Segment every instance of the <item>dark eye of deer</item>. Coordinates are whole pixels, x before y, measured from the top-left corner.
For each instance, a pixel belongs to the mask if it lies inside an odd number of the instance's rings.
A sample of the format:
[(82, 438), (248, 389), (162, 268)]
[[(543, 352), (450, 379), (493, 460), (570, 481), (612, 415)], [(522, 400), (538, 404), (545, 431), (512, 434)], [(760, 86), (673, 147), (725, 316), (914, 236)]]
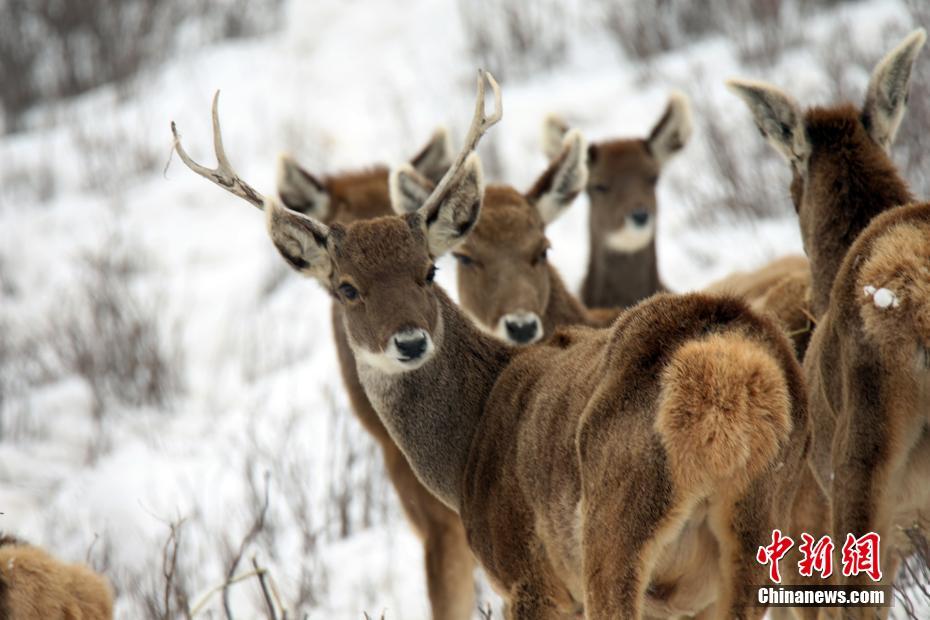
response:
[(600, 193), (606, 193), (609, 189), (608, 185), (602, 184), (597, 184), (593, 186), (594, 191)]
[(457, 253), (453, 253), (454, 258), (459, 262), (462, 266), (467, 267), (474, 265), (474, 260), (470, 257), (464, 254)]
[(435, 265), (431, 265), (426, 276), (426, 284), (432, 284), (434, 280), (437, 269)]
[(654, 185), (656, 185), (658, 180), (658, 176), (657, 175), (653, 175), (648, 178), (648, 180), (649, 184)]
[(535, 265), (546, 262), (548, 253), (550, 248), (544, 248), (536, 257), (533, 262), (534, 266)]
[(344, 283), (339, 286), (339, 292), (346, 300), (351, 301), (355, 300), (358, 296), (358, 292), (355, 287), (348, 283)]

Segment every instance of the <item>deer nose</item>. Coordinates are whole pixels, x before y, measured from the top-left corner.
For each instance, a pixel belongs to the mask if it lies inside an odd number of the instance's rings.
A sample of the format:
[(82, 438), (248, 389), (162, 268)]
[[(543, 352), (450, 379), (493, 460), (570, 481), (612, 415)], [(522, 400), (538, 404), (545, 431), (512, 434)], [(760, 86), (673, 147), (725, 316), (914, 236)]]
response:
[(630, 217), (633, 223), (638, 227), (643, 227), (649, 222), (650, 216), (649, 212), (643, 211), (634, 211)]
[(412, 361), (420, 358), (426, 351), (428, 347), (428, 335), (421, 329), (407, 330), (398, 333), (393, 337), (394, 343), (399, 353), (405, 358), (400, 361)]
[(533, 342), (537, 339), (540, 332), (540, 324), (539, 319), (535, 314), (529, 313), (509, 315), (504, 317), (504, 322), (507, 338), (514, 343), (519, 344), (527, 344)]

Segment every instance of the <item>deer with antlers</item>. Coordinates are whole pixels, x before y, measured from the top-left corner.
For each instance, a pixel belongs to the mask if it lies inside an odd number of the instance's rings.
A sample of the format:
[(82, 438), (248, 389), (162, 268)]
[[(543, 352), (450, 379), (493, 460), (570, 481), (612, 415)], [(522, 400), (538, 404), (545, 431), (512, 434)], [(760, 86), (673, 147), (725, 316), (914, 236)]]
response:
[(11, 536), (0, 535), (0, 618), (11, 620), (41, 619), (46, 620), (111, 620), (113, 616), (113, 604), (111, 588), (105, 579), (86, 566), (78, 564), (65, 564), (38, 547), (23, 542)]
[[(770, 85), (732, 80), (729, 87), (747, 104), (761, 133), (792, 167), (791, 196), (798, 213), (803, 241), (813, 272), (812, 304), (819, 321), (804, 362), (815, 432), (814, 460), (821, 483), (832, 492), (834, 536), (858, 538), (873, 531), (881, 536), (880, 555), (883, 585), (894, 583), (901, 555), (910, 549), (902, 532), (930, 509), (930, 295), (930, 203), (916, 203), (888, 154), (906, 110), (912, 68), (927, 35), (918, 29), (893, 50), (874, 68), (862, 108), (848, 104), (802, 110), (790, 96)], [(888, 610), (861, 608), (846, 610), (847, 617), (885, 617)], [(838, 577), (848, 584), (872, 583), (869, 577), (864, 574)]]
[[(423, 541), (427, 587), (433, 617), (439, 620), (464, 620), (471, 617), (475, 608), (473, 575), (475, 562), (466, 542), (465, 533), (458, 516), (430, 493), (417, 479), (407, 461), (376, 414), (359, 380), (356, 362), (344, 328), (343, 305), (333, 300), (331, 316), (334, 338), (341, 373), (353, 411), (364, 427), (376, 440), (381, 448), (388, 476), (396, 491), (408, 520)], [(288, 208), (327, 223), (344, 223), (391, 214), (388, 190), (388, 168), (380, 166), (323, 177), (312, 174), (288, 154), (278, 161), (277, 188), (281, 202)], [(212, 112), (215, 152), (218, 164), (213, 170), (194, 162), (181, 145), (175, 125), (171, 125), (177, 151), (183, 162), (195, 172), (259, 208), (263, 208), (262, 198), (253, 188), (239, 179), (226, 156), (219, 124), (218, 92), (214, 98)], [(451, 164), (453, 156), (446, 130), (438, 129), (430, 140), (410, 161), (410, 166), (425, 178), (438, 181)]]
[(343, 306), (344, 327), (366, 392), (380, 418), (423, 484), (462, 519), (473, 551), (506, 601), (508, 618), (565, 618), (581, 612), (593, 619), (691, 615), (711, 610), (719, 617), (759, 618), (765, 610), (754, 606), (753, 583), (761, 583), (765, 569), (755, 562), (756, 549), (792, 506), (796, 476), (805, 462), (809, 429), (801, 374), (787, 341), (776, 326), (735, 299), (703, 295), (657, 296), (623, 314), (610, 330), (575, 328), (559, 332), (547, 344), (515, 349), (480, 331), (433, 281), (435, 259), (465, 241), (477, 223), (484, 193), (480, 160), (473, 150), (482, 134), (500, 118), (499, 92), (495, 115), (485, 115), (482, 87), (463, 151), (417, 212), (329, 226), (267, 197), (262, 200), (270, 237), (285, 261), (302, 274), (317, 279)]

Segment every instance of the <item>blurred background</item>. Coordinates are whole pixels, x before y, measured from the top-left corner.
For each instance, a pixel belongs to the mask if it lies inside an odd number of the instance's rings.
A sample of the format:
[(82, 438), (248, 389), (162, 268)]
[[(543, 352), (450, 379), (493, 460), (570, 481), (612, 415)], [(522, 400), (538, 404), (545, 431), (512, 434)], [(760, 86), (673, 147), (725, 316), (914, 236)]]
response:
[[(268, 242), (261, 214), (172, 161), (169, 121), (176, 120), (192, 157), (211, 166), (210, 99), (219, 88), (226, 149), (240, 175), (262, 192), (273, 191), (275, 156), (286, 150), (317, 175), (403, 161), (413, 155), (438, 124), (449, 126), (455, 150), (470, 119), (476, 66), (491, 70), (503, 88), (504, 116), (480, 147), (487, 178), (526, 190), (547, 164), (540, 144), (545, 114), (559, 113), (591, 139), (646, 136), (674, 88), (687, 93), (694, 107), (695, 135), (664, 171), (659, 185), (659, 272), (676, 291), (694, 290), (736, 269), (748, 269), (802, 248), (788, 192), (789, 169), (759, 137), (743, 105), (722, 86), (727, 77), (748, 77), (777, 83), (806, 105), (862, 98), (873, 64), (916, 25), (930, 26), (930, 4), (921, 0), (653, 0), (396, 0), (0, 0), (0, 528), (103, 571), (115, 585), (118, 618), (163, 619), (188, 616), (238, 563), (238, 573), (250, 569), (252, 557), (271, 574), (291, 618), (428, 618), (420, 545), (406, 525), (377, 450), (348, 408), (332, 345), (328, 297), (316, 284), (291, 274)], [(930, 57), (917, 62), (908, 112), (893, 152), (917, 196), (927, 196), (930, 175)], [(553, 262), (576, 290), (585, 269), (587, 253), (586, 197), (549, 229)], [(253, 579), (230, 589), (236, 618), (265, 617), (260, 591)], [(219, 595), (202, 604), (196, 617), (224, 618)], [(498, 600), (479, 576), (477, 597), (487, 609), (498, 610)], [(454, 266), (442, 260), (438, 280), (454, 293)]]

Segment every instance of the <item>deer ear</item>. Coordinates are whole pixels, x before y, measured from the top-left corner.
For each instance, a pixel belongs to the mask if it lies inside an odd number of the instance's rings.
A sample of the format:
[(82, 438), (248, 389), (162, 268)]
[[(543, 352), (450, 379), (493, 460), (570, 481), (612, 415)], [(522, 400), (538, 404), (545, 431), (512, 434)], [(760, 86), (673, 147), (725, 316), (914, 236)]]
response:
[(587, 145), (579, 130), (572, 130), (565, 136), (557, 157), (526, 194), (527, 199), (536, 206), (543, 220), (547, 224), (561, 215), (583, 189), (587, 182), (588, 172), (586, 160), (587, 156)]
[(439, 181), (451, 165), (454, 157), (448, 132), (445, 127), (440, 127), (435, 130), (428, 143), (411, 159), (410, 164), (418, 173), (435, 184)]
[(398, 166), (392, 170), (389, 176), (389, 192), (391, 204), (394, 212), (401, 215), (417, 211), (424, 203), (435, 187), (435, 183), (421, 174), (410, 164), (405, 163)]
[(691, 136), (693, 127), (690, 103), (688, 98), (684, 93), (676, 92), (670, 96), (669, 101), (663, 114), (651, 131), (646, 143), (651, 153), (661, 166), (682, 149), (687, 143)]
[(480, 159), (476, 153), (471, 153), (465, 160), (457, 176), (446, 189), (445, 193), (433, 207), (426, 206), (418, 212), (428, 240), (430, 253), (435, 257), (441, 256), (465, 239), (477, 223), (484, 194), (484, 185), (482, 168)]
[(330, 196), (324, 185), (315, 177), (303, 168), (290, 155), (281, 155), (278, 160), (277, 177), (277, 191), (281, 201), (289, 209), (315, 218), (324, 222), (330, 215)]
[(810, 154), (810, 146), (808, 142), (801, 109), (789, 95), (770, 85), (755, 82), (731, 80), (726, 83), (730, 90), (747, 104), (761, 133), (776, 150), (790, 162), (801, 162)]
[(548, 115), (544, 121), (542, 136), (543, 149), (546, 156), (549, 160), (556, 159), (561, 154), (564, 139), (569, 130), (568, 124), (561, 118), (555, 115)]
[(862, 115), (862, 120), (869, 134), (885, 151), (889, 152), (906, 110), (910, 80), (914, 63), (926, 39), (926, 33), (922, 28), (911, 34), (883, 58), (873, 71), (868, 88)]
[(328, 287), (328, 281), (332, 268), (332, 263), (327, 247), (329, 227), (305, 215), (289, 209), (281, 204), (274, 197), (266, 197), (264, 204), (267, 226), (271, 239), (281, 255), (295, 270), (318, 279)]

